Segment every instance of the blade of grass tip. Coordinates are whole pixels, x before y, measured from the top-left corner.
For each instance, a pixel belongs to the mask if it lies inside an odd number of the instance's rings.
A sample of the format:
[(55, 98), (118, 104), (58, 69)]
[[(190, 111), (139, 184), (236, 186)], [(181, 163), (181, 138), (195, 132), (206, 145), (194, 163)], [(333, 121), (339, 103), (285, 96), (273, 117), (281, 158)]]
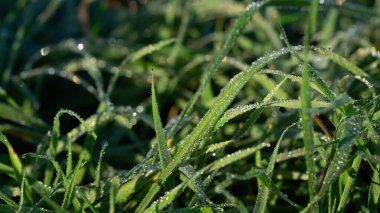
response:
[(62, 204), (62, 208), (65, 209), (67, 209), (72, 201), (72, 198), (76, 181), (76, 178), (80, 167), (81, 167), (84, 156), (83, 153), (80, 157), (78, 162), (76, 166), (73, 174), (69, 184), (68, 188), (66, 188), (66, 193), (65, 191), (64, 199)]
[(171, 138), (182, 121), (188, 114), (193, 108), (195, 104), (201, 95), (214, 74), (217, 72), (220, 66), (223, 59), (234, 45), (237, 39), (253, 16), (253, 14), (269, 1), (266, 0), (258, 2), (252, 2), (243, 13), (239, 16), (234, 25), (228, 34), (223, 46), (221, 50), (217, 54), (214, 59), (212, 64), (207, 68), (205, 76), (201, 80), (200, 84), (197, 90), (187, 104), (185, 108), (181, 113), (178, 119), (170, 130), (168, 134), (168, 138)]
[(116, 82), (121, 73), (120, 70), (124, 68), (127, 64), (135, 62), (143, 57), (161, 49), (171, 44), (176, 40), (172, 38), (170, 39), (164, 40), (157, 42), (157, 43), (146, 46), (126, 57), (121, 63), (119, 67), (117, 72), (113, 75), (108, 86), (107, 90), (107, 94), (110, 95), (112, 92)]
[(360, 153), (354, 160), (350, 171), (349, 172), (349, 176), (345, 184), (345, 186), (338, 205), (337, 212), (341, 212), (341, 213), (345, 211), (345, 208), (348, 202), (348, 199), (351, 191), (354, 185), (359, 168), (361, 163), (362, 157), (362, 156)]
[(154, 82), (154, 77), (152, 73), (152, 84), (151, 88), (152, 96), (152, 107), (153, 115), (155, 130), (157, 138), (158, 148), (160, 161), (162, 170), (167, 166), (170, 160), (171, 159), (169, 150), (166, 144), (165, 135), (162, 125), (161, 119), (160, 117), (159, 110), (157, 102), (156, 97)]
[[(258, 59), (245, 71), (240, 73), (233, 77), (220, 93), (216, 99), (214, 104), (189, 135), (183, 141), (176, 154), (159, 176), (158, 181), (153, 184), (136, 210), (138, 212), (142, 212), (149, 204), (159, 191), (160, 187), (169, 177), (175, 170), (180, 163), (191, 154), (197, 146), (200, 140), (208, 134), (215, 126), (217, 122), (224, 112), (247, 82), (252, 78), (252, 76), (270, 62), (287, 53), (290, 51), (286, 48), (281, 50), (272, 52)], [(298, 52), (302, 47), (297, 48)]]
[[(52, 131), (52, 135), (49, 150), (49, 155), (52, 160), (56, 159), (55, 158), (57, 146), (60, 134), (60, 117), (64, 114), (70, 115), (71, 116), (77, 119), (84, 128), (89, 135), (95, 140), (97, 136), (94, 131), (90, 126), (90, 125), (83, 120), (78, 114), (70, 110), (64, 109), (60, 109), (62, 110), (59, 110), (54, 119)], [(52, 167), (50, 166), (46, 169), (45, 174), (44, 181), (45, 185), (50, 185), (53, 175)]]
[[(262, 213), (265, 211), (269, 193), (269, 189), (270, 188), (261, 186), (258, 193), (257, 198), (257, 199), (253, 212), (256, 213)], [(266, 174), (270, 177), (272, 176), (272, 173), (275, 165), (280, 144), (284, 136), (289, 129), (297, 125), (299, 123), (293, 123), (284, 130), (279, 139), (270, 158), (270, 160), (266, 170)]]
[[(304, 41), (304, 58), (305, 60), (303, 66), (302, 78), (303, 78), (301, 90), (301, 110), (303, 139), (304, 143), (306, 167), (308, 172), (308, 185), (309, 197), (311, 201), (316, 193), (316, 187), (317, 179), (316, 175), (314, 162), (313, 157), (314, 144), (313, 139), (313, 129), (311, 105), (310, 88), (309, 82), (310, 80), (310, 73), (308, 63), (309, 45), (316, 28), (316, 23), (318, 12), (318, 0), (313, 0), (311, 5), (310, 12), (306, 28), (306, 33)], [(319, 212), (318, 202), (314, 202), (311, 208), (312, 212)]]
[(107, 147), (109, 142), (105, 141), (102, 146), (99, 156), (98, 163), (96, 169), (95, 183), (94, 184), (97, 190), (98, 195), (100, 196), (101, 188), (100, 182), (101, 176), (101, 165), (103, 158), (105, 154), (105, 150)]
[(368, 204), (370, 212), (374, 212), (378, 211), (380, 202), (380, 184), (379, 186), (380, 180), (380, 165), (377, 164), (373, 169), (373, 174), (372, 181), (369, 192), (368, 199)]

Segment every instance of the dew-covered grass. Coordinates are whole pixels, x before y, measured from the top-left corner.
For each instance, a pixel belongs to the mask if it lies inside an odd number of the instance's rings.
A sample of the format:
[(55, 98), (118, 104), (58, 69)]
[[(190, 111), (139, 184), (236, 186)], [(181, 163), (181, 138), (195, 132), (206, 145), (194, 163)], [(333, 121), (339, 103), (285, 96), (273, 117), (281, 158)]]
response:
[(17, 1), (4, 0), (0, 2), (0, 180), (0, 212), (278, 212), (378, 212), (380, 201), (380, 99), (377, 94), (380, 90), (380, 0), (271, 0), (255, 1), (221, 0), (167, 1), (130, 0), (96, 1), (65, 0)]

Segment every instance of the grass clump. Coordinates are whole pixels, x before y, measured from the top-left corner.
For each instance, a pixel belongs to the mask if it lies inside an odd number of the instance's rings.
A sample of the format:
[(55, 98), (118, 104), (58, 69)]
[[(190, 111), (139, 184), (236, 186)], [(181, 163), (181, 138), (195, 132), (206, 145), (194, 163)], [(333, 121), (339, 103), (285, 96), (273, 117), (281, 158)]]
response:
[(0, 154), (0, 205), (5, 212), (275, 212), (376, 212), (379, 207), (379, 122), (380, 116), (379, 81), (380, 38), (377, 27), (380, 22), (380, 1), (308, 1), (288, 0), (240, 1), (236, 0), (216, 1), (16, 1), (0, 2), (0, 52), (5, 56), (0, 59), (0, 138), (3, 148)]

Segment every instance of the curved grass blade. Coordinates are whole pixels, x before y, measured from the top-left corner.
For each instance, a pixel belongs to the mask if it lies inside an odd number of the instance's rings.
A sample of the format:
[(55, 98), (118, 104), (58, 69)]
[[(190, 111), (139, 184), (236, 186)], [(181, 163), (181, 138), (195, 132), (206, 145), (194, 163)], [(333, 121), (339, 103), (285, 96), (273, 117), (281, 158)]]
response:
[[(162, 172), (159, 177), (159, 181), (162, 185), (175, 170), (182, 160), (189, 156), (191, 153), (197, 146), (200, 140), (212, 130), (226, 109), (246, 83), (250, 80), (253, 75), (270, 62), (283, 55), (289, 52), (287, 48), (271, 53), (259, 59), (251, 65), (251, 67), (245, 71), (236, 75), (230, 81), (221, 92), (215, 101), (215, 103), (189, 135), (185, 138), (178, 151), (168, 165)], [(151, 187), (143, 200), (137, 209), (138, 212), (142, 212), (150, 203), (160, 189), (160, 185), (156, 182)], [(299, 50), (302, 48), (296, 48)]]
[(312, 51), (313, 50), (335, 62), (335, 63), (351, 72), (353, 74), (362, 77), (368, 77), (368, 74), (351, 62), (343, 57), (333, 52), (323, 48), (319, 47), (312, 47)]
[(253, 147), (242, 150), (236, 152), (215, 161), (201, 169), (194, 175), (186, 181), (182, 183), (170, 191), (165, 195), (153, 203), (146, 211), (157, 211), (161, 210), (170, 204), (172, 200), (179, 196), (184, 190), (188, 184), (189, 184), (197, 178), (206, 173), (218, 170), (229, 165), (233, 163), (249, 156), (261, 149), (267, 147), (268, 144), (263, 143)]
[(81, 87), (98, 98), (96, 91), (96, 89), (84, 79), (77, 75), (68, 73), (68, 72), (63, 70), (52, 68), (39, 68), (35, 69), (21, 72), (18, 76), (19, 79), (23, 80), (35, 77), (42, 75), (47, 75), (51, 76), (51, 75), (59, 77), (67, 80)]
[(158, 42), (154, 44), (152, 44), (142, 48), (143, 49), (138, 50), (127, 57), (122, 61), (119, 67), (119, 69), (112, 77), (108, 86), (107, 90), (107, 94), (110, 95), (111, 94), (117, 80), (121, 73), (120, 69), (123, 69), (127, 64), (135, 62), (143, 57), (161, 49), (171, 44), (176, 40), (174, 39), (166, 39), (168, 40), (163, 40)]
[[(221, 127), (222, 126), (227, 122), (232, 119), (240, 115), (250, 111), (254, 109), (260, 109), (268, 107), (281, 107), (293, 109), (301, 109), (302, 102), (298, 100), (277, 100), (275, 101), (271, 101), (248, 105), (241, 106), (227, 110), (223, 116), (218, 122), (215, 127), (216, 129)], [(312, 101), (312, 107), (315, 108), (323, 108), (328, 107), (331, 105), (327, 102), (323, 101)]]

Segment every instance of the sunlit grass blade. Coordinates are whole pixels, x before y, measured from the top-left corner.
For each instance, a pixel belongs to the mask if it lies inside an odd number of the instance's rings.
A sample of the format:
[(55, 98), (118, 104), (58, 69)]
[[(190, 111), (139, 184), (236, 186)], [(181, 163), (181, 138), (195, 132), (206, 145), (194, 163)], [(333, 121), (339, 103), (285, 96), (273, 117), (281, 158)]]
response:
[[(250, 80), (253, 75), (270, 62), (283, 55), (289, 52), (288, 48), (268, 54), (260, 58), (250, 66), (250, 68), (243, 72), (238, 74), (230, 80), (230, 81), (221, 92), (210, 109), (189, 135), (185, 138), (176, 154), (165, 169), (164, 169), (159, 177), (159, 181), (162, 185), (174, 171), (182, 160), (190, 155), (193, 150), (197, 147), (199, 141), (212, 130), (226, 109), (246, 83)], [(141, 212), (147, 207), (160, 189), (160, 186), (157, 182), (153, 184), (138, 208), (137, 211)]]
[[(271, 177), (273, 172), (274, 166), (276, 162), (278, 151), (282, 140), (284, 136), (288, 130), (298, 124), (296, 123), (287, 127), (283, 132), (278, 140), (270, 158), (266, 171), (265, 171), (269, 178), (270, 177)], [(269, 194), (269, 189), (268, 187), (260, 186), (255, 206), (253, 212), (258, 213), (256, 212), (262, 213), (265, 211)]]

